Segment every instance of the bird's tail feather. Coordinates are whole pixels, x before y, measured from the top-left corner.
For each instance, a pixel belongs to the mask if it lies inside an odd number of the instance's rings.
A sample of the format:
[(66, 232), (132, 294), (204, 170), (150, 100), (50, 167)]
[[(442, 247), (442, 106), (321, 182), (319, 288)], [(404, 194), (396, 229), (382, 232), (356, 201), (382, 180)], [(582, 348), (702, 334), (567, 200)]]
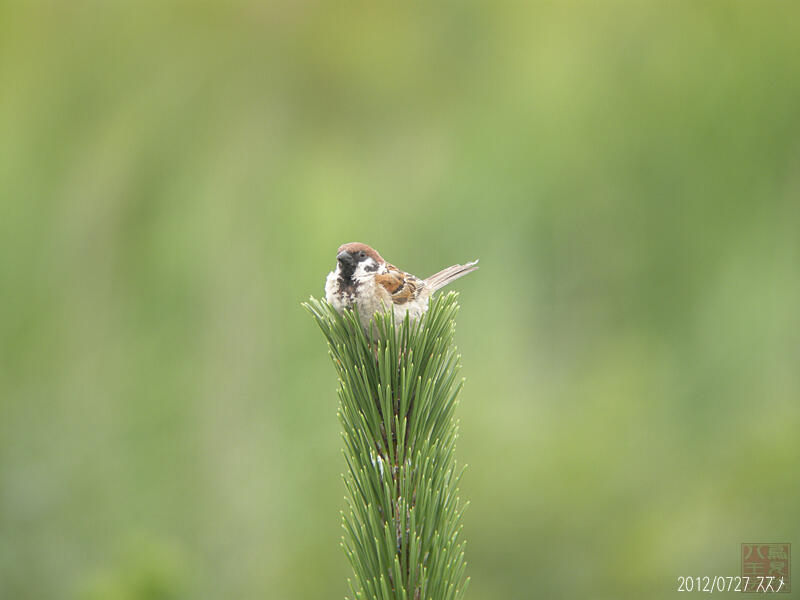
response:
[(475, 260), (464, 265), (453, 265), (429, 277), (425, 280), (426, 286), (431, 293), (447, 285), (453, 281), (469, 273), (478, 269), (477, 264), (479, 260)]

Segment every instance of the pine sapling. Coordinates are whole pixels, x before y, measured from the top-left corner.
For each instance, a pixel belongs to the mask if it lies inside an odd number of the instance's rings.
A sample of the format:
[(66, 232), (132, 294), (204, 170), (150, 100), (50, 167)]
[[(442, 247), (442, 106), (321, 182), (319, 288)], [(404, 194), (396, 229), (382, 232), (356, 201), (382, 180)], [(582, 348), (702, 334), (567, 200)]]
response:
[(428, 311), (415, 322), (407, 317), (398, 323), (392, 311), (376, 313), (366, 332), (355, 309), (339, 314), (328, 302), (311, 298), (304, 306), (313, 314), (325, 337), (339, 378), (339, 417), (343, 430), (347, 510), (343, 511), (343, 546), (355, 574), (349, 582), (353, 600), (450, 600), (462, 598), (470, 581), (465, 576), (464, 540), (461, 535), (463, 510), (467, 507), (458, 497), (458, 484), (463, 470), (456, 466), (454, 451), (458, 428), (453, 413), (464, 380), (456, 380), (460, 365), (453, 339), (458, 305), (456, 292), (432, 297)]

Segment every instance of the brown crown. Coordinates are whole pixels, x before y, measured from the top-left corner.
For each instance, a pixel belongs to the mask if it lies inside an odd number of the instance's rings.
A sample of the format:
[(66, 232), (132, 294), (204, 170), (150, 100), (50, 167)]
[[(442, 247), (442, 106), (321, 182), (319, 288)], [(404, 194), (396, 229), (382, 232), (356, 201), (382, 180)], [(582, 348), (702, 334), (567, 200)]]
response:
[(341, 245), (337, 250), (337, 254), (345, 251), (354, 254), (360, 251), (364, 252), (370, 257), (374, 259), (378, 264), (385, 262), (378, 252), (366, 244), (358, 242), (352, 242)]

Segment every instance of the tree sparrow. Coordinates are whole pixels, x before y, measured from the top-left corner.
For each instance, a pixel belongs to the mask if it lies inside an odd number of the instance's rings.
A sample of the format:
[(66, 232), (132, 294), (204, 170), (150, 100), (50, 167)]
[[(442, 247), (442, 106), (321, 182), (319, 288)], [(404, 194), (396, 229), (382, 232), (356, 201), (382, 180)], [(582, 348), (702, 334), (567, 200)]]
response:
[(353, 242), (340, 246), (337, 252), (337, 266), (327, 277), (325, 288), (327, 301), (340, 313), (357, 304), (362, 324), (366, 330), (374, 313), (391, 305), (398, 323), (408, 314), (411, 320), (418, 319), (427, 309), (430, 296), (437, 290), (455, 280), (477, 269), (478, 259), (463, 265), (453, 265), (423, 280), (401, 270), (386, 262), (376, 250), (363, 243)]

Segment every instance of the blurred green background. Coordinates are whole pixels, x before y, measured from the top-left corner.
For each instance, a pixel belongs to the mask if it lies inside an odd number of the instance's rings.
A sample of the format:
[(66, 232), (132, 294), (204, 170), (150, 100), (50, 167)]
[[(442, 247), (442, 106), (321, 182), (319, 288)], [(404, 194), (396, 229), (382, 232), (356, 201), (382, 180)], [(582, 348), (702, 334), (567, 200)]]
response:
[(472, 502), (465, 523), (472, 600), (534, 598), (664, 598), (676, 595), (678, 575), (738, 575), (740, 542), (800, 541), (800, 28), (800, 4), (787, 2), (356, 3), (208, 1), (195, 3), (0, 2), (0, 597), (11, 599), (131, 600), (201, 598), (327, 599), (344, 597), (349, 569), (339, 545), (339, 511), (344, 505), (335, 375), (316, 324), (299, 306), (310, 294), (319, 296), (339, 243), (356, 240), (372, 244), (396, 264), (420, 276), (480, 256), (482, 270), (456, 284), (462, 303), (457, 337), (468, 382), (462, 397), (459, 459), (469, 465), (461, 493)]

